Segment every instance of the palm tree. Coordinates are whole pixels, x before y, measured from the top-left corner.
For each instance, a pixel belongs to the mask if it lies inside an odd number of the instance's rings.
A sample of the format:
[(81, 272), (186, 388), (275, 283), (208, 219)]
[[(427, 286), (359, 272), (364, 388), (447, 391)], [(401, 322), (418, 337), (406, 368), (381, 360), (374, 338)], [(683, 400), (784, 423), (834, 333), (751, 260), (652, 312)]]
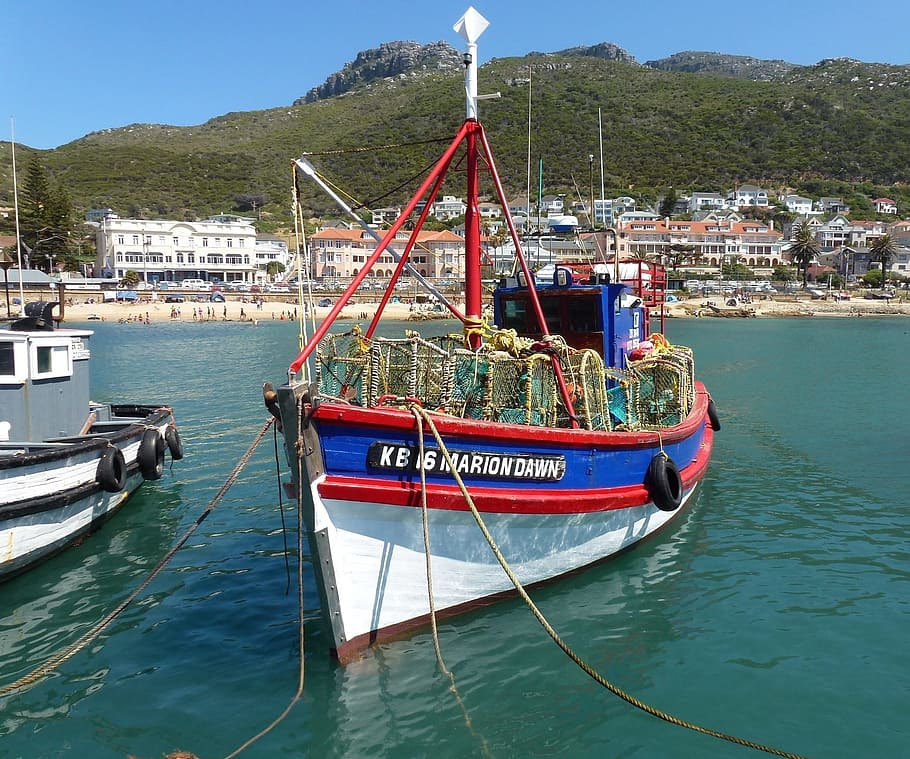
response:
[(872, 260), (881, 263), (882, 271), (882, 275), (881, 288), (884, 290), (888, 271), (891, 263), (897, 252), (897, 244), (890, 234), (884, 234), (875, 241), (870, 247), (870, 255)]
[(820, 251), (820, 245), (814, 234), (813, 230), (806, 219), (794, 225), (791, 234), (791, 241), (789, 252), (793, 261), (802, 272), (802, 281), (804, 288), (807, 282), (808, 266)]

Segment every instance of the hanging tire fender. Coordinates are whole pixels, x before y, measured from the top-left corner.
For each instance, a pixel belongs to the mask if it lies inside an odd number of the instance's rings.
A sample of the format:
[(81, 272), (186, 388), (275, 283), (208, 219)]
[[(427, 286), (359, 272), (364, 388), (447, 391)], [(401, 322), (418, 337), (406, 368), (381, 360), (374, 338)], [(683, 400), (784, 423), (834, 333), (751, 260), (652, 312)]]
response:
[(115, 493), (122, 491), (126, 483), (126, 462), (120, 449), (115, 446), (111, 446), (105, 449), (98, 463), (96, 471), (96, 480), (106, 492)]
[(721, 427), (717, 410), (713, 398), (709, 398), (708, 403), (707, 414), (712, 430), (719, 431)]
[(179, 460), (184, 457), (184, 450), (181, 438), (176, 426), (171, 425), (166, 428), (164, 439), (172, 459)]
[(156, 428), (148, 428), (143, 434), (137, 456), (137, 461), (141, 473), (146, 480), (157, 480), (163, 475), (164, 463), (165, 440)]
[(645, 486), (655, 506), (662, 511), (674, 511), (681, 505), (683, 490), (682, 480), (678, 468), (671, 458), (663, 452), (659, 452), (652, 458), (645, 476)]

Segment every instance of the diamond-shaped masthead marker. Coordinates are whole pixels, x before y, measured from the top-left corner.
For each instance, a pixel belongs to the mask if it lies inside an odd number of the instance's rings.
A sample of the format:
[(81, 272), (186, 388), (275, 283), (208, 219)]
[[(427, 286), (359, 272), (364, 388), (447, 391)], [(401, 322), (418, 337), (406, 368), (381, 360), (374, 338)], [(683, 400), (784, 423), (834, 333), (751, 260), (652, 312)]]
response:
[(453, 30), (464, 38), (469, 45), (474, 43), (489, 25), (489, 21), (470, 5), (466, 12), (456, 23), (453, 27)]

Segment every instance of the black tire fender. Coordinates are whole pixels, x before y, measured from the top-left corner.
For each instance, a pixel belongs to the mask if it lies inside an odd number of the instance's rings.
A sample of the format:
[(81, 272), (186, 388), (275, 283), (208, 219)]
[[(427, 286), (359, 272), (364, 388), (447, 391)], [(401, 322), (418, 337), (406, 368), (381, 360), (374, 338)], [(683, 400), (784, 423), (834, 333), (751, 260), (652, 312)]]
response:
[(115, 493), (122, 491), (126, 483), (126, 462), (120, 449), (115, 446), (111, 446), (105, 449), (98, 463), (96, 471), (96, 480), (106, 492)]
[(162, 476), (164, 467), (165, 440), (156, 428), (148, 428), (143, 434), (137, 456), (137, 462), (143, 477), (147, 480), (157, 480)]
[(662, 511), (674, 511), (681, 505), (683, 491), (683, 484), (678, 468), (671, 458), (661, 451), (652, 458), (645, 476), (645, 486), (655, 506)]
[(184, 450), (181, 438), (176, 427), (172, 425), (167, 427), (165, 432), (164, 439), (172, 459), (179, 460), (184, 457)]
[(713, 398), (709, 398), (707, 412), (708, 417), (712, 430), (719, 431), (721, 427), (717, 410)]

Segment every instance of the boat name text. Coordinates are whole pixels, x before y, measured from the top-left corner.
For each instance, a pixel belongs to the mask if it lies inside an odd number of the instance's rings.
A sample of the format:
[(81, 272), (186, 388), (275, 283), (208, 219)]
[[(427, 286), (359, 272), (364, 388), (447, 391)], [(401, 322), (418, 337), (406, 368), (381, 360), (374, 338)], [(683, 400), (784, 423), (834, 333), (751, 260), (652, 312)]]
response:
[[(565, 457), (561, 455), (496, 453), (479, 451), (448, 450), (456, 471), (463, 476), (477, 476), (498, 479), (549, 481), (560, 481), (566, 470)], [(367, 455), (367, 465), (372, 468), (399, 471), (418, 471), (422, 468), (427, 474), (439, 474), (450, 473), (451, 469), (446, 459), (438, 449), (425, 448), (421, 467), (418, 447), (377, 441), (370, 445)]]

